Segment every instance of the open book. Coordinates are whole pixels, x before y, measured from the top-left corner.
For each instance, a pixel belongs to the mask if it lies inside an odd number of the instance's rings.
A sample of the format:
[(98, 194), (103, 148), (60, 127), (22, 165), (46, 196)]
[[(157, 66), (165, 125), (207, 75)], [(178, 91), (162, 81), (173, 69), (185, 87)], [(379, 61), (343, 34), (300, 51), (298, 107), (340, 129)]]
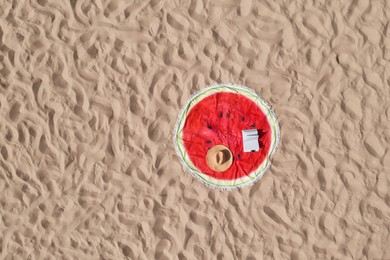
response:
[(259, 143), (258, 138), (259, 138), (257, 129), (250, 129), (246, 130), (242, 130), (243, 147), (244, 151), (245, 152), (259, 151)]

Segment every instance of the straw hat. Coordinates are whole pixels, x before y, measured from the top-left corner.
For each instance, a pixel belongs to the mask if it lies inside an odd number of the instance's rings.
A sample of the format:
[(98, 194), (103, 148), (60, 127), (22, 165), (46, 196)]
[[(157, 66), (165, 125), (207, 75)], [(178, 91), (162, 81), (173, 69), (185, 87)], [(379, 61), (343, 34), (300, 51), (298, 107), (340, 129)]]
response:
[(211, 148), (208, 151), (206, 156), (206, 160), (209, 168), (217, 172), (223, 172), (230, 168), (233, 162), (233, 157), (231, 151), (226, 146), (222, 145), (216, 145)]

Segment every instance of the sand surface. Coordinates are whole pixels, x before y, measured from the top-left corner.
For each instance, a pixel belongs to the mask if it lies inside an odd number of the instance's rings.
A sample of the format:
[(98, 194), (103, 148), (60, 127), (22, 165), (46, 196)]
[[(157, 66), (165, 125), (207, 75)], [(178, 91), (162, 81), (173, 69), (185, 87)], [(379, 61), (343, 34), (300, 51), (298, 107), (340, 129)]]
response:
[[(0, 0), (0, 259), (343, 259), (390, 259), (390, 126), (390, 11), (389, 0), (324, 1), (189, 0), (185, 1), (101, 1)], [(173, 147), (172, 132), (179, 110), (192, 93), (214, 82), (240, 83), (254, 89), (273, 106), (281, 125), (281, 143), (269, 172), (253, 186), (229, 192), (210, 189), (193, 178), (180, 164)]]

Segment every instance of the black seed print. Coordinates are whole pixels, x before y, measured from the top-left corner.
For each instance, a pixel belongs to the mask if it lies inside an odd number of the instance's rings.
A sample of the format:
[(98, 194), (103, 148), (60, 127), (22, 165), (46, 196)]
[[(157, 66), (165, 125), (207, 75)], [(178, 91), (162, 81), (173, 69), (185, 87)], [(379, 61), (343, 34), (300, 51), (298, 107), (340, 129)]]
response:
[(207, 127), (208, 129), (212, 129), (212, 128), (209, 124)]
[(220, 111), (219, 117), (222, 118), (223, 117), (223, 113), (221, 112)]
[(209, 144), (211, 143), (211, 140), (207, 140), (206, 143)]
[(244, 115), (242, 118), (242, 121), (246, 120), (245, 119)]
[(230, 114), (228, 112), (226, 115), (226, 118), (229, 118), (230, 116)]
[(239, 158), (240, 160), (241, 155), (239, 154), (238, 153), (237, 158)]
[(255, 126), (254, 122), (251, 126), (251, 127), (255, 127)]

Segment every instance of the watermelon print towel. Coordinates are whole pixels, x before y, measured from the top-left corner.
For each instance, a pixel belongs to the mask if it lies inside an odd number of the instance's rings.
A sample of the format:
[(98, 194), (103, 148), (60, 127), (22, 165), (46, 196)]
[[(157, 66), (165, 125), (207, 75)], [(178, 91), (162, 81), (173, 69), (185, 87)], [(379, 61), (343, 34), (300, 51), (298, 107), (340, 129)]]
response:
[[(174, 141), (177, 153), (181, 161), (191, 174), (208, 186), (221, 189), (232, 189), (249, 185), (260, 179), (271, 165), (270, 159), (278, 145), (280, 132), (276, 117), (268, 104), (252, 90), (236, 84), (219, 84), (204, 89), (193, 95), (181, 111), (174, 130)], [(225, 145), (231, 150), (233, 157), (233, 164), (229, 169), (223, 172), (216, 172), (207, 167), (206, 156), (208, 149), (219, 144)], [(257, 129), (260, 149), (258, 151), (248, 152), (243, 152), (242, 133), (246, 129)]]

